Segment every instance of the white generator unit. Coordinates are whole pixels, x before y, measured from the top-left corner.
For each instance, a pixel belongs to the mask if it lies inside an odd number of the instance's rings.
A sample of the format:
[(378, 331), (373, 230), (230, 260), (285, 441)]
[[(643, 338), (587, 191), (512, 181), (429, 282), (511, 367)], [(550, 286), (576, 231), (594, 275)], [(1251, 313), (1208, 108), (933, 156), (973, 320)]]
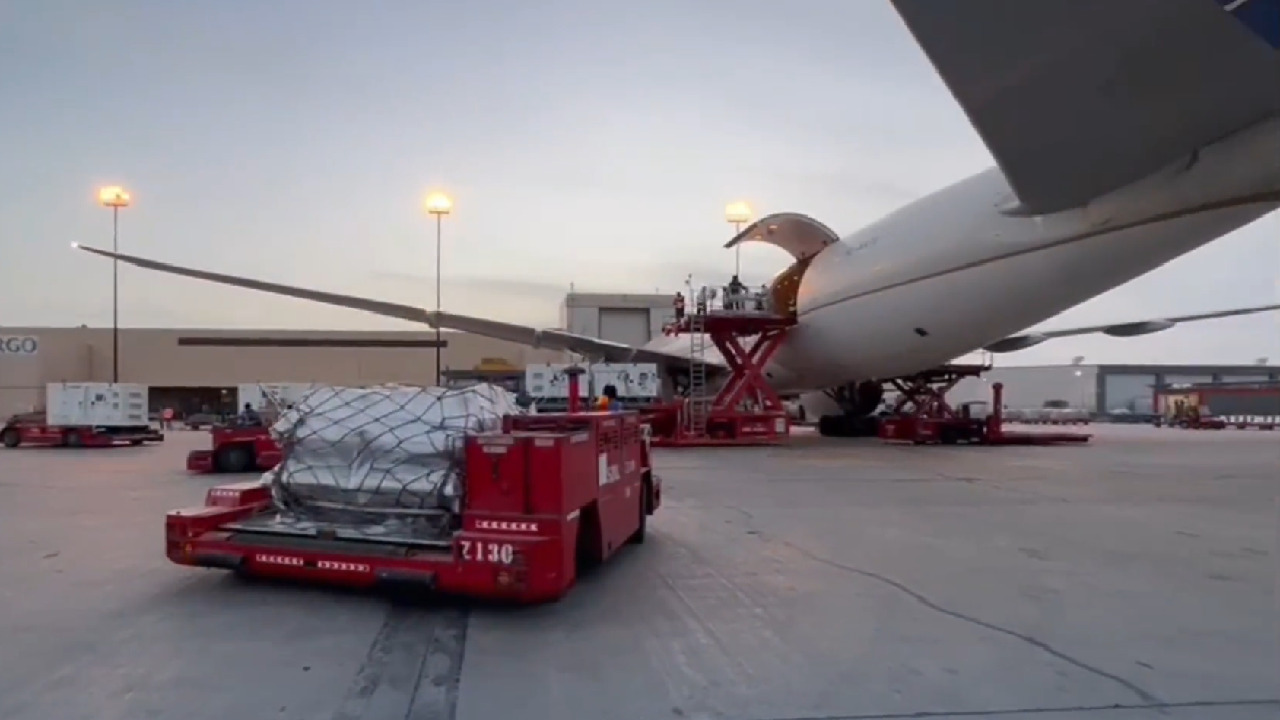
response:
[(247, 403), (257, 412), (267, 412), (286, 408), (296, 403), (316, 386), (310, 383), (247, 383), (238, 385), (236, 410), (241, 412)]
[[(619, 399), (632, 399), (655, 400), (660, 396), (662, 386), (658, 365), (654, 363), (599, 363), (588, 366), (585, 373), (579, 378), (581, 387), (580, 392), (582, 397), (598, 396), (604, 387), (611, 384), (617, 388)], [(526, 367), (524, 391), (531, 397), (539, 400), (568, 401), (568, 378), (564, 371), (570, 365), (564, 364), (531, 364)]]
[(99, 427), (106, 428), (149, 427), (149, 390), (146, 385), (134, 384), (90, 383), (49, 383), (46, 387), (46, 424), (57, 427)]
[[(569, 365), (561, 364), (531, 364), (526, 366), (524, 392), (535, 399), (544, 399), (567, 400), (568, 396), (568, 378), (563, 371)], [(584, 396), (587, 392), (585, 386), (588, 380), (585, 374), (579, 378), (584, 387), (581, 391)]]
[(614, 385), (620, 399), (645, 400), (657, 400), (661, 391), (661, 383), (657, 363), (601, 363), (592, 365), (589, 372), (592, 378), (592, 389), (597, 396), (606, 385)]

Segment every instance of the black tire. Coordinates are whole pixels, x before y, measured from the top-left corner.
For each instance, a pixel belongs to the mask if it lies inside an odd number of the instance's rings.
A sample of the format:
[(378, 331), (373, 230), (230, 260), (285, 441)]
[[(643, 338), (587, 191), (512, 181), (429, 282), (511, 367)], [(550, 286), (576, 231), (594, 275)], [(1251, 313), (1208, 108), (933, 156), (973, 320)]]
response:
[(215, 459), (215, 471), (226, 473), (243, 473), (252, 470), (254, 462), (253, 452), (251, 448), (242, 444), (231, 444), (218, 449)]
[(79, 431), (73, 430), (67, 432), (64, 436), (64, 444), (68, 447), (81, 447), (83, 444), (83, 439)]
[(575, 546), (576, 564), (576, 574), (580, 578), (594, 570), (602, 564), (601, 551), (599, 544), (599, 522), (596, 506), (592, 504), (582, 508), (578, 523), (578, 529)]
[(15, 428), (6, 428), (0, 436), (0, 440), (6, 448), (13, 448), (18, 447), (21, 443), (21, 433)]
[(140, 439), (135, 439), (128, 442), (132, 446), (140, 446), (142, 445), (144, 441)]
[(639, 508), (639, 523), (637, 528), (633, 535), (628, 538), (628, 542), (634, 544), (644, 544), (647, 532), (647, 518), (650, 512), (651, 482), (646, 478), (642, 483), (642, 496), (638, 504)]

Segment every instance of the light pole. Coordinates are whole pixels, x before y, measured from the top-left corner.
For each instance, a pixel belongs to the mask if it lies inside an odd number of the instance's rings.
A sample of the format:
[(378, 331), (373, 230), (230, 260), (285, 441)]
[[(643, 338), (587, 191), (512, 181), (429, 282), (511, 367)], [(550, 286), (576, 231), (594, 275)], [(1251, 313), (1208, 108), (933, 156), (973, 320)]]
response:
[[(128, 207), (131, 203), (131, 196), (124, 188), (117, 186), (108, 186), (100, 189), (98, 195), (100, 204), (111, 209), (113, 221), (112, 244), (112, 251), (118, 254), (118, 220), (120, 208)], [(112, 383), (119, 383), (119, 346), (118, 279), (118, 260), (113, 258), (112, 315)]]
[(442, 225), (443, 217), (451, 212), (453, 205), (452, 201), (447, 194), (438, 191), (429, 193), (426, 197), (424, 202), (427, 213), (434, 216), (436, 220), (436, 236), (435, 309), (436, 314), (435, 333), (435, 385), (440, 388), (441, 384), (442, 355), (441, 340), (440, 314), (442, 307), (441, 272), (442, 262)]
[[(737, 201), (726, 205), (725, 210), (725, 220), (734, 226), (736, 236), (740, 233), (743, 225), (751, 221), (752, 217), (752, 209), (746, 201)], [(741, 242), (735, 248), (735, 276), (740, 276), (740, 264)]]

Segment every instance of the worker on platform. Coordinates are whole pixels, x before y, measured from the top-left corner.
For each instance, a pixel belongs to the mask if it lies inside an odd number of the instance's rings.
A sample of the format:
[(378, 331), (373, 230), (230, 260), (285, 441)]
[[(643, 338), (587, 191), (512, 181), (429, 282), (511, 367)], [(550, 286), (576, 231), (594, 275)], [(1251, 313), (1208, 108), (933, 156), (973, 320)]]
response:
[(706, 315), (709, 298), (708, 290), (705, 286), (698, 289), (696, 296), (695, 307), (696, 313), (699, 315)]
[(673, 301), (675, 321), (679, 322), (684, 319), (686, 308), (686, 300), (682, 293), (678, 291), (675, 295)]
[(727, 295), (733, 298), (732, 304), (726, 309), (741, 311), (746, 309), (746, 302), (747, 286), (743, 283), (738, 275), (734, 274), (729, 283), (727, 289)]

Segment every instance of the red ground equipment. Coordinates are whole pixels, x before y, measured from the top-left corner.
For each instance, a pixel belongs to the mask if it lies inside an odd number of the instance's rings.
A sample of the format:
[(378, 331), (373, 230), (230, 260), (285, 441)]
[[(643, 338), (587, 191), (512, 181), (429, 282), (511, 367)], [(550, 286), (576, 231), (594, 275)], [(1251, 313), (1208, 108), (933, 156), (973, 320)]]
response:
[(973, 404), (964, 404), (957, 410), (946, 401), (946, 394), (966, 377), (977, 377), (990, 368), (985, 365), (951, 365), (892, 382), (900, 395), (889, 416), (880, 419), (878, 434), (885, 442), (905, 442), (923, 444), (1043, 445), (1087, 442), (1092, 435), (1072, 432), (1019, 432), (1005, 429), (1003, 419), (1003, 384), (993, 383), (990, 411), (983, 417), (972, 414)]
[(45, 412), (31, 412), (11, 416), (0, 429), (0, 444), (7, 448), (14, 448), (21, 445), (65, 447), (107, 447), (121, 444), (140, 445), (146, 442), (162, 442), (165, 434), (153, 428), (144, 427), (51, 426), (46, 424)]
[[(763, 370), (780, 345), (788, 329), (796, 323), (794, 317), (755, 312), (710, 310), (688, 316), (666, 328), (669, 335), (689, 334), (691, 344), (691, 364), (688, 396), (670, 404), (657, 405), (644, 410), (646, 421), (650, 426), (654, 445), (663, 447), (730, 446), (776, 444), (787, 440), (791, 421), (785, 405), (765, 378)], [(730, 379), (711, 397), (707, 391), (703, 353), (708, 337), (730, 368)]]
[(460, 515), (443, 510), (414, 512), (438, 514), (437, 533), (396, 535), (361, 533), (358, 525), (299, 518), (273, 508), (269, 488), (254, 481), (211, 488), (204, 507), (172, 511), (166, 518), (166, 554), (176, 564), (230, 569), (245, 575), (305, 580), (360, 587), (386, 585), (417, 586), (452, 595), (530, 603), (557, 600), (573, 585), (580, 569), (610, 558), (625, 544), (643, 542), (648, 518), (661, 503), (661, 482), (652, 471), (639, 417), (633, 412), (507, 416), (502, 432), (475, 435), (466, 439), (465, 497)]
[(196, 473), (237, 473), (270, 470), (280, 461), (281, 451), (265, 425), (245, 426), (230, 425), (224, 426), (214, 425), (209, 431), (212, 449), (191, 451), (187, 458), (187, 470)]

